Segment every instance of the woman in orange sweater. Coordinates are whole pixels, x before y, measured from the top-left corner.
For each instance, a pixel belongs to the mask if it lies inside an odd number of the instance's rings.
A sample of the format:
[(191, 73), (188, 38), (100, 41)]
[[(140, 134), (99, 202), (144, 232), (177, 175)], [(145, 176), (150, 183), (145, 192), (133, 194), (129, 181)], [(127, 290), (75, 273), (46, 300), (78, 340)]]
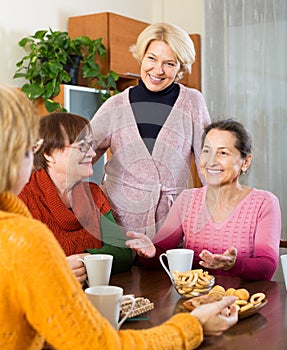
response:
[(192, 349), (198, 347), (203, 338), (203, 333), (217, 335), (237, 322), (237, 312), (235, 306), (231, 306), (231, 312), (229, 316), (224, 315), (224, 310), (235, 301), (235, 297), (228, 297), (219, 302), (200, 307), (190, 314), (186, 313), (176, 315), (159, 327), (137, 331), (132, 330), (116, 331), (110, 325), (89, 302), (66, 261), (64, 253), (51, 231), (39, 221), (33, 219), (27, 208), (17, 195), (29, 179), (33, 163), (33, 150), (36, 151), (40, 143), (36, 143), (38, 131), (38, 120), (32, 104), (22, 92), (16, 89), (0, 87), (0, 135), (1, 160), (0, 165), (0, 249), (1, 263), (0, 292), (1, 296), (0, 307), (0, 349), (41, 349), (45, 339), (56, 349), (90, 350), (95, 349)]

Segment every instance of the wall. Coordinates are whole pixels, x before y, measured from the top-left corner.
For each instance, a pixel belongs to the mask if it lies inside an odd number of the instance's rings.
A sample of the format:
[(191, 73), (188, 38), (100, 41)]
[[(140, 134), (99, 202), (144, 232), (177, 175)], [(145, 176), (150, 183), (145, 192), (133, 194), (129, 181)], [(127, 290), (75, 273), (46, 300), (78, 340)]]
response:
[(56, 30), (67, 30), (67, 21), (68, 17), (92, 13), (105, 12), (112, 12), (147, 22), (169, 21), (180, 26), (190, 33), (202, 33), (203, 27), (203, 0), (179, 0), (175, 2), (168, 0), (148, 0), (144, 1), (138, 0), (107, 0), (103, 1), (81, 0), (64, 0), (60, 1), (56, 0), (50, 0), (46, 2), (35, 0), (27, 0), (23, 2), (18, 0), (5, 1), (5, 6), (0, 12), (0, 45), (1, 49), (0, 64), (0, 84), (9, 84), (15, 86), (21, 86), (24, 81), (20, 79), (13, 80), (13, 76), (16, 70), (16, 62), (20, 60), (24, 53), (23, 49), (17, 46), (18, 41), (25, 36), (31, 35), (40, 29), (47, 29), (50, 27)]
[(171, 0), (158, 0), (153, 2), (153, 21), (163, 21), (176, 24), (180, 26), (189, 33), (198, 33), (202, 34), (204, 31), (204, 0), (181, 0), (177, 1)]

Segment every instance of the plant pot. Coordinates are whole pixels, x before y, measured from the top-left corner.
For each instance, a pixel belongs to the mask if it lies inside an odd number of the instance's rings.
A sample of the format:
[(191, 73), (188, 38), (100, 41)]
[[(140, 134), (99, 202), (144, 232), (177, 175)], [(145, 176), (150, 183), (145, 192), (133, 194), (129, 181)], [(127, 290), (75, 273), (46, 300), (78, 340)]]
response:
[(68, 84), (73, 85), (78, 85), (78, 77), (80, 61), (80, 57), (76, 55), (70, 55), (69, 58), (69, 62), (67, 62), (64, 66), (64, 70), (66, 70), (68, 74), (69, 74), (71, 79), (68, 83)]
[[(63, 69), (68, 73), (71, 79), (67, 82), (61, 82), (64, 84), (74, 85), (78, 85), (78, 77), (80, 62), (80, 58), (78, 55), (72, 54), (68, 56), (68, 58), (67, 63), (63, 65)], [(40, 62), (43, 63), (48, 61), (48, 59), (46, 58), (40, 58)]]

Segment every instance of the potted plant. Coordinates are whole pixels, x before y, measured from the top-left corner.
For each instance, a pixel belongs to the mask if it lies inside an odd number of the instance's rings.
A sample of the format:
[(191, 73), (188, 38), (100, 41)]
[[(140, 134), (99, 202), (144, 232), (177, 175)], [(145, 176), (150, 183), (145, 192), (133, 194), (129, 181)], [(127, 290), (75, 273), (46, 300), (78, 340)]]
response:
[(34, 35), (22, 38), (17, 44), (25, 49), (26, 55), (15, 65), (19, 67), (12, 78), (24, 78), (29, 81), (21, 87), (21, 90), (33, 101), (41, 96), (45, 102), (45, 107), (49, 113), (56, 110), (65, 111), (62, 105), (51, 99), (60, 93), (60, 85), (64, 83), (75, 83), (71, 77), (69, 71), (72, 67), (72, 72), (78, 74), (79, 67), (83, 78), (87, 78), (89, 87), (94, 87), (100, 90), (105, 90), (106, 92), (101, 94), (104, 101), (111, 95), (111, 91), (117, 93), (116, 81), (118, 80), (118, 76), (115, 72), (111, 71), (106, 74), (102, 74), (98, 63), (96, 63), (96, 57), (105, 57), (106, 51), (101, 38), (93, 40), (86, 36), (81, 36), (71, 39), (67, 32), (50, 30), (39, 30)]

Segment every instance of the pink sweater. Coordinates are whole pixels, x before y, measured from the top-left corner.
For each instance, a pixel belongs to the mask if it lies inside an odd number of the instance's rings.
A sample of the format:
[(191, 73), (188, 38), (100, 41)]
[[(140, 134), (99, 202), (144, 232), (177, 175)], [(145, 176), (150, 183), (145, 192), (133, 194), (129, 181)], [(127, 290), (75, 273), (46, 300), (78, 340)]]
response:
[(193, 267), (197, 269), (199, 260), (199, 253), (204, 249), (220, 254), (231, 246), (235, 246), (239, 250), (235, 266), (230, 271), (212, 270), (212, 274), (221, 274), (235, 276), (250, 280), (271, 279), (278, 265), (280, 235), (281, 237), (281, 213), (278, 199), (270, 192), (254, 189), (245, 197), (224, 222), (218, 224), (213, 221), (208, 212), (205, 202), (206, 187), (182, 191), (173, 205), (165, 222), (153, 240), (157, 250), (157, 256), (152, 259), (141, 259), (144, 265), (153, 265), (163, 251), (177, 247), (184, 238), (184, 246), (195, 251)]

